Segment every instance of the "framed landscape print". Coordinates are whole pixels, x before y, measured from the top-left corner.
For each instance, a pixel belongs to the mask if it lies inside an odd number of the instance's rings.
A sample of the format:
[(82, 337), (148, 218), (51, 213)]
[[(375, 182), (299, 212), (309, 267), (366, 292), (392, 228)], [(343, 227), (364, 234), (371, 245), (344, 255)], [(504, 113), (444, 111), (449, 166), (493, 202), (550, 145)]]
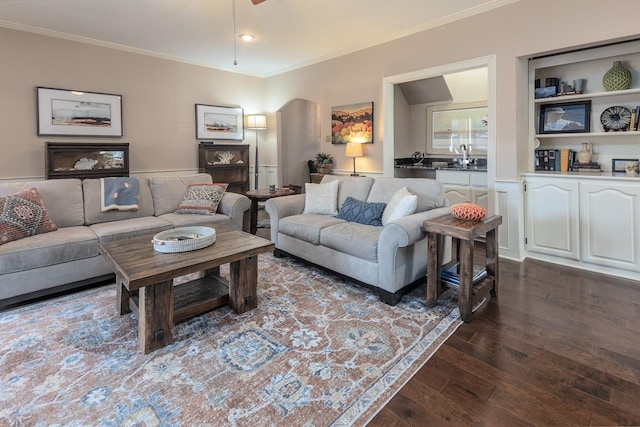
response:
[(373, 143), (373, 101), (364, 103), (336, 106), (331, 108), (332, 144), (345, 144), (350, 142), (363, 143)]
[(201, 140), (212, 140), (216, 139), (227, 140), (244, 140), (244, 127), (243, 108), (239, 107), (231, 107), (196, 104), (196, 139)]
[(488, 113), (486, 102), (477, 102), (473, 103), (464, 103), (435, 106), (427, 108), (427, 154), (449, 154), (459, 150), (461, 145), (465, 145), (467, 150), (472, 151), (476, 154), (485, 154), (487, 149), (488, 131)]
[(122, 110), (122, 97), (118, 95), (72, 90), (37, 87), (38, 136), (86, 136), (123, 137)]

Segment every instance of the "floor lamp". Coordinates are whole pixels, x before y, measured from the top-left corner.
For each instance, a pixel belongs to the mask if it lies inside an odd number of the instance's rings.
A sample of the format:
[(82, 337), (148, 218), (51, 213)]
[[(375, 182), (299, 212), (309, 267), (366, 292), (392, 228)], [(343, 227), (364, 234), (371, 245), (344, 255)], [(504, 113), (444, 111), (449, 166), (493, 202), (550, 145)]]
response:
[(254, 130), (256, 135), (255, 148), (254, 184), (254, 188), (258, 190), (258, 170), (259, 166), (258, 153), (258, 131), (267, 129), (266, 122), (266, 115), (254, 114), (256, 115), (247, 115), (247, 124), (246, 128), (249, 130)]

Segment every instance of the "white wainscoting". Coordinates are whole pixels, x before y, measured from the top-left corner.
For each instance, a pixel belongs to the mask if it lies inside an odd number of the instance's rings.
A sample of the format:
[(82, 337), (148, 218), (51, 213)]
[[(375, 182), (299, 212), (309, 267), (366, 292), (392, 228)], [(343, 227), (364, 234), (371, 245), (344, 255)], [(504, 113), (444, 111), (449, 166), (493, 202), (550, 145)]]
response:
[(503, 221), (498, 230), (499, 240), (499, 256), (518, 261), (523, 261), (525, 257), (524, 252), (523, 237), (524, 233), (523, 216), (524, 209), (523, 200), (523, 187), (521, 181), (495, 181), (495, 201), (496, 213), (503, 217)]

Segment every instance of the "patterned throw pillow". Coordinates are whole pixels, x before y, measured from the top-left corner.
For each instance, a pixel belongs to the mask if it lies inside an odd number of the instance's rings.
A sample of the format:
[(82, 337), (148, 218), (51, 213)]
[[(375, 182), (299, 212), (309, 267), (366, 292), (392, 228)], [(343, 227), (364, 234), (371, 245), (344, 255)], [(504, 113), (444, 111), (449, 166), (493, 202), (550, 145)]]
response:
[(450, 213), (455, 217), (459, 219), (466, 220), (478, 220), (483, 218), (486, 214), (486, 209), (479, 205), (474, 204), (468, 201), (463, 202), (465, 203), (460, 203), (452, 205), (450, 209)]
[(183, 200), (180, 204), (175, 212), (177, 214), (191, 214), (214, 215), (226, 189), (228, 184), (215, 183), (217, 184), (193, 184), (189, 186)]
[(27, 237), (57, 230), (57, 226), (51, 221), (40, 197), (39, 192), (36, 188), (30, 188), (16, 194), (0, 198), (0, 245)]
[(336, 218), (343, 219), (350, 222), (355, 222), (367, 225), (378, 226), (382, 225), (381, 219), (386, 205), (385, 203), (371, 203), (358, 200), (351, 197), (347, 197), (340, 210)]

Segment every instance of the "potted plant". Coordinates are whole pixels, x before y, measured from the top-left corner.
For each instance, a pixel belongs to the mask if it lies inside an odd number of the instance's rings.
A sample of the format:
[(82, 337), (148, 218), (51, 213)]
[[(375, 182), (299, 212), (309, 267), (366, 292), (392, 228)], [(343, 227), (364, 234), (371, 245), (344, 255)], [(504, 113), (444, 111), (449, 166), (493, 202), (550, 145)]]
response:
[(333, 158), (330, 154), (323, 152), (318, 152), (315, 159), (315, 164), (317, 172), (321, 174), (328, 174), (333, 167)]

